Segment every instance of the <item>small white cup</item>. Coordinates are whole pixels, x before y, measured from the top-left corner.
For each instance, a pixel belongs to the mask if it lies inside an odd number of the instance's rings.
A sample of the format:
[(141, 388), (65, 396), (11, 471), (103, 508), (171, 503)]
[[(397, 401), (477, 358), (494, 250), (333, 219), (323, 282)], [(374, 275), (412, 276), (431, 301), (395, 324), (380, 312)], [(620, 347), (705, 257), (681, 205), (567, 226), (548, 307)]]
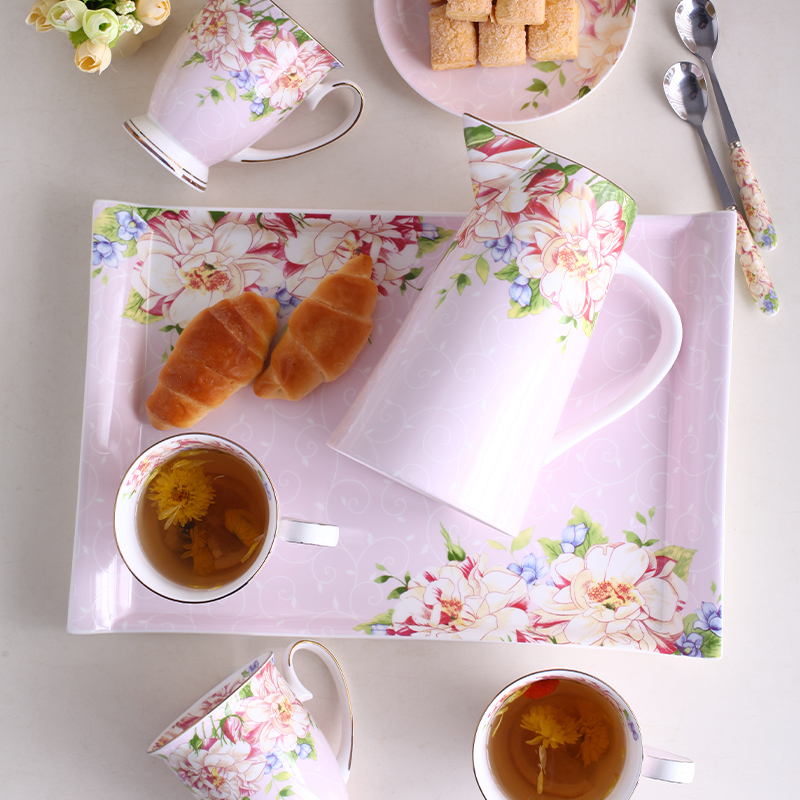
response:
[[(489, 742), (500, 723), (504, 709), (534, 685), (548, 680), (569, 681), (587, 686), (601, 694), (617, 712), (625, 738), (623, 766), (616, 782), (603, 800), (626, 800), (633, 794), (641, 776), (674, 783), (690, 783), (694, 777), (694, 763), (687, 758), (644, 746), (640, 727), (631, 709), (615, 690), (600, 680), (585, 673), (568, 670), (545, 670), (521, 677), (501, 691), (491, 702), (480, 719), (473, 741), (473, 769), (480, 789), (486, 800), (520, 800), (517, 796), (509, 794), (498, 783), (489, 763)], [(536, 797), (536, 789), (532, 786), (532, 796)]]
[[(314, 523), (280, 517), (278, 499), (270, 476), (255, 457), (235, 442), (213, 434), (189, 432), (169, 437), (144, 450), (133, 463), (123, 477), (115, 500), (114, 527), (117, 546), (123, 560), (137, 580), (156, 594), (171, 600), (188, 603), (205, 603), (223, 598), (242, 588), (256, 575), (268, 558), (276, 537), (295, 543), (331, 547), (338, 543), (339, 530), (336, 525)], [(240, 459), (252, 469), (260, 479), (268, 509), (268, 520), (264, 543), (248, 570), (234, 580), (211, 588), (190, 587), (179, 584), (162, 575), (151, 563), (141, 546), (136, 523), (138, 505), (155, 469), (177, 454), (198, 449), (212, 450), (230, 454)]]

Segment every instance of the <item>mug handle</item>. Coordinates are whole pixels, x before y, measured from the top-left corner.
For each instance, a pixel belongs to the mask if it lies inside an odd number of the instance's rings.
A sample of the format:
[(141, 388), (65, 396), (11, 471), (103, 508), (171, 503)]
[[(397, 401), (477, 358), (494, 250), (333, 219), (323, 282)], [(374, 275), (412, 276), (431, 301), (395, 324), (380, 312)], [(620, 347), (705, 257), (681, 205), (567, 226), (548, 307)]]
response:
[(642, 771), (642, 775), (653, 779), (675, 783), (689, 783), (693, 781), (695, 774), (695, 765), (691, 759), (662, 750), (645, 746)]
[(308, 649), (320, 658), (327, 668), (334, 680), (340, 707), (341, 723), (341, 733), (339, 749), (335, 756), (345, 783), (348, 779), (352, 764), (353, 736), (353, 715), (349, 692), (341, 667), (328, 649), (319, 643), (309, 640), (301, 640), (291, 645), (283, 654), (281, 672), (289, 685), (302, 703), (310, 699), (314, 696), (299, 680), (292, 664), (294, 653)]
[(615, 420), (631, 409), (647, 396), (664, 378), (677, 358), (682, 343), (682, 325), (679, 313), (671, 299), (655, 279), (630, 257), (623, 253), (618, 262), (616, 273), (631, 279), (642, 290), (656, 310), (661, 326), (660, 342), (652, 358), (628, 388), (604, 407), (554, 435), (544, 463), (548, 463), (578, 442)]
[(337, 525), (318, 523), (314, 523), (288, 518), (281, 518), (278, 524), (278, 534), (283, 540), (295, 543), (330, 547), (334, 547), (338, 544), (339, 536), (339, 529)]
[(278, 160), (289, 158), (318, 149), (340, 138), (354, 126), (360, 117), (363, 110), (364, 99), (362, 91), (357, 84), (347, 81), (339, 81), (331, 83), (320, 83), (306, 96), (305, 101), (313, 111), (326, 95), (341, 87), (346, 87), (354, 93), (354, 103), (345, 121), (332, 131), (323, 136), (304, 144), (280, 150), (268, 150), (252, 147), (246, 148), (228, 160), (232, 162), (253, 163)]

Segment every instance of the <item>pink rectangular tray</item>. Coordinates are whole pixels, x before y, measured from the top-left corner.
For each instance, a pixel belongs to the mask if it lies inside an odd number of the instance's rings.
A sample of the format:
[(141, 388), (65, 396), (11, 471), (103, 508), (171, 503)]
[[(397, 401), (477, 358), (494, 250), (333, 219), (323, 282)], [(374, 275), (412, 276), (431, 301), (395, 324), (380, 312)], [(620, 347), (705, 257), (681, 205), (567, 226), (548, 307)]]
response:
[[(732, 310), (735, 220), (731, 212), (638, 218), (625, 249), (664, 286), (679, 308), (684, 327), (683, 345), (676, 364), (657, 390), (634, 410), (548, 464), (536, 486), (524, 530), (512, 540), (332, 452), (325, 443), (392, 338), (463, 217), (456, 215), (153, 208), (102, 200), (94, 206), (87, 371), (78, 506), (68, 624), (70, 632), (163, 631), (263, 634), (322, 637), (375, 635), (608, 646), (699, 657), (720, 657), (725, 450)], [(279, 541), (256, 579), (234, 596), (210, 605), (186, 607), (152, 595), (133, 578), (117, 554), (112, 525), (113, 502), (122, 475), (139, 452), (165, 435), (150, 427), (143, 409), (165, 356), (185, 320), (226, 293), (254, 290), (279, 298), (283, 320), (327, 272), (337, 269), (356, 247), (370, 250), (380, 291), (372, 339), (348, 373), (298, 402), (262, 401), (246, 387), (204, 419), (199, 428), (233, 438), (252, 451), (272, 475), (285, 515), (340, 525), (340, 546), (320, 549)], [(627, 385), (656, 348), (659, 326), (639, 290), (619, 278), (612, 286), (564, 417), (565, 424), (596, 408)]]

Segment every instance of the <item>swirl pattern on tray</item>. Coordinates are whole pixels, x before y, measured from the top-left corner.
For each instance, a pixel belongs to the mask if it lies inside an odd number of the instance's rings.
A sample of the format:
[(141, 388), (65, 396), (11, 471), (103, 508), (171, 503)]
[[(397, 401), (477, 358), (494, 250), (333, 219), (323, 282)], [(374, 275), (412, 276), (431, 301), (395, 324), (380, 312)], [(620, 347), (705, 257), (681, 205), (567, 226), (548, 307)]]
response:
[[(632, 411), (546, 466), (536, 487), (522, 532), (509, 539), (332, 451), (325, 444), (410, 309), (417, 291), (439, 260), (464, 217), (409, 214), (145, 208), (134, 204), (102, 201), (95, 204), (86, 393), (69, 622), (70, 631), (193, 631), (304, 636), (392, 636), (608, 646), (697, 657), (720, 656), (725, 449), (731, 325), (735, 217), (729, 212), (677, 217), (638, 217), (625, 250), (656, 277), (678, 306), (684, 326), (684, 345), (673, 370), (653, 393)], [(115, 549), (111, 515), (119, 481), (137, 454), (163, 436), (147, 424), (143, 406), (181, 322), (176, 286), (235, 252), (248, 266), (241, 275), (230, 270), (231, 285), (280, 297), (284, 316), (341, 254), (356, 246), (369, 247), (382, 275), (372, 340), (348, 373), (296, 403), (261, 401), (245, 388), (206, 418), (205, 429), (236, 440), (253, 452), (271, 473), (285, 514), (340, 525), (340, 546), (319, 549), (278, 541), (269, 562), (247, 588), (218, 603), (190, 608), (155, 597), (133, 579)], [(657, 321), (637, 290), (623, 280), (612, 283), (606, 305), (563, 418), (565, 425), (600, 406), (625, 386), (650, 357), (657, 341)], [(156, 248), (169, 225), (185, 229), (181, 253)], [(206, 260), (185, 261), (195, 246)]]

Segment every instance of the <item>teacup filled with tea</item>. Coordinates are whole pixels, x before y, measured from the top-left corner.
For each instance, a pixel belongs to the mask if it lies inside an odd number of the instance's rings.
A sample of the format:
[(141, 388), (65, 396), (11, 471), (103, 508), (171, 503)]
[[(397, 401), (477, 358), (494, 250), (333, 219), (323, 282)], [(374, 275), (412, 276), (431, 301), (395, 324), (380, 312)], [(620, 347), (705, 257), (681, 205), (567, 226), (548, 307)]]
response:
[(551, 670), (525, 676), (504, 689), (490, 704), (480, 720), (473, 743), (473, 766), (480, 789), (487, 800), (560, 800), (567, 798), (586, 800), (624, 800), (632, 794), (641, 775), (677, 783), (691, 782), (695, 766), (689, 759), (644, 747), (641, 732), (633, 713), (622, 698), (606, 684), (587, 674), (565, 670)]
[(117, 494), (114, 513), (115, 538), (122, 558), (135, 577), (150, 590), (171, 600), (197, 603), (221, 599), (247, 584), (267, 560), (276, 536), (298, 543), (333, 546), (339, 541), (337, 526), (279, 518), (277, 495), (269, 475), (255, 457), (236, 443), (213, 434), (187, 433), (168, 438), (145, 450), (127, 470)]

